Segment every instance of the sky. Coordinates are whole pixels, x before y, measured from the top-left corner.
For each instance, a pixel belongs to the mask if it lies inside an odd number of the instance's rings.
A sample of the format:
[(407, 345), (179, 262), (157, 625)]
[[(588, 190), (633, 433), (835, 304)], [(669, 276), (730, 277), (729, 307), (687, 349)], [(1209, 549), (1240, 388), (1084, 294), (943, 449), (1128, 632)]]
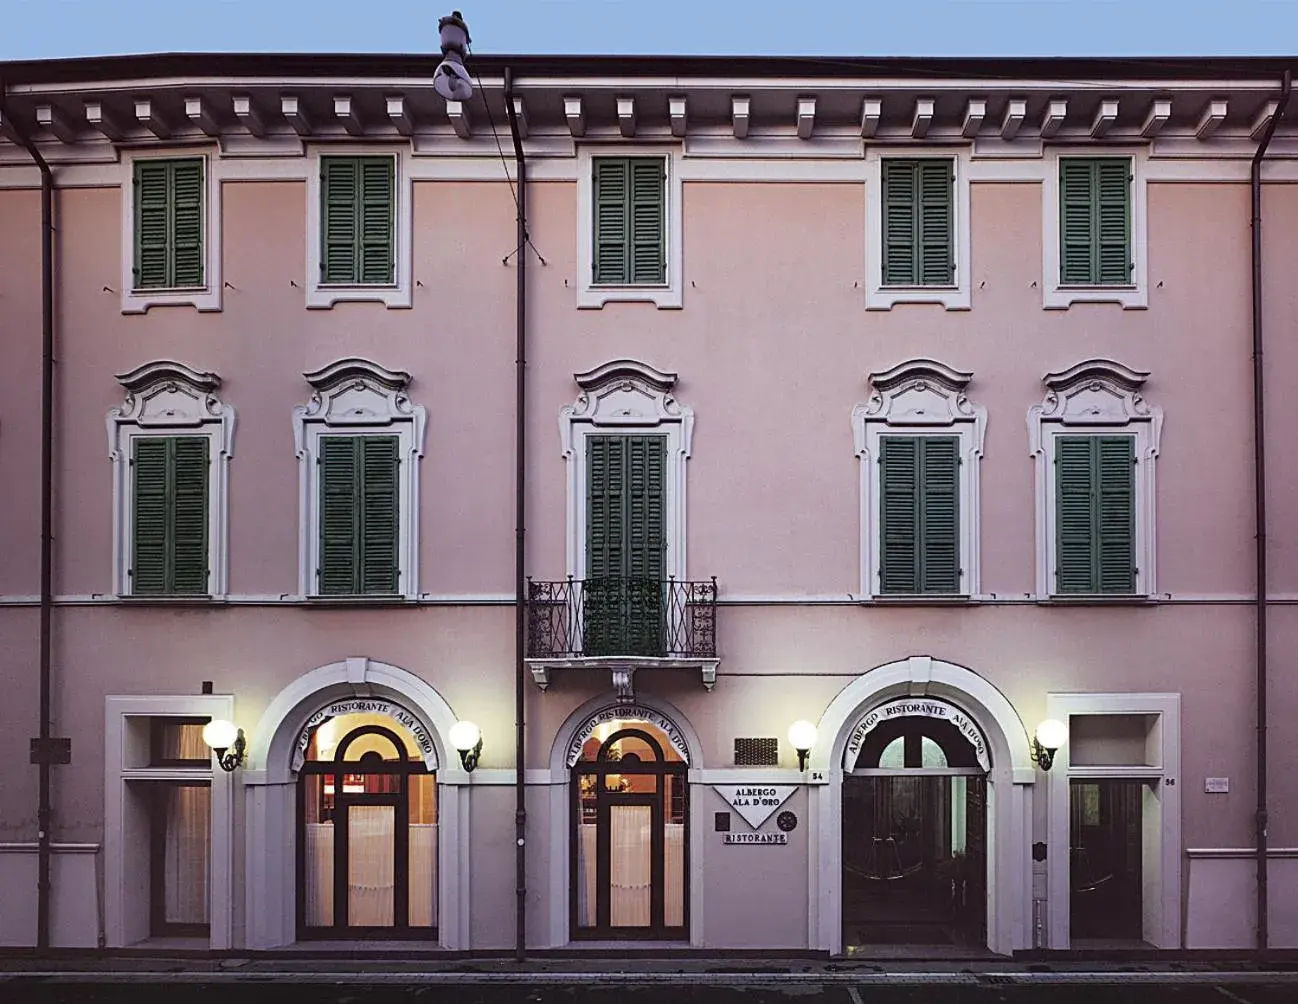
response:
[(598, 54), (1041, 56), (1066, 55), (1288, 55), (1298, 53), (1298, 0), (433, 0), (137, 0), (0, 0), (0, 60), (153, 52), (427, 52), (437, 47), (436, 20), (458, 4), (469, 24), (476, 52), (515, 54)]

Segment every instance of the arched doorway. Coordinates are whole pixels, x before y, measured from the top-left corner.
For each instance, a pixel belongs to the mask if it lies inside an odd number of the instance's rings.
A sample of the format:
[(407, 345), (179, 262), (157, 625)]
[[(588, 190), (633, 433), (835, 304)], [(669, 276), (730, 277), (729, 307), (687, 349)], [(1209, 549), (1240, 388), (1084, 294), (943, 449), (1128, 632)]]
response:
[(619, 939), (684, 939), (688, 930), (688, 771), (679, 732), (659, 715), (652, 721), (628, 711), (625, 718), (604, 716), (574, 738), (571, 763), (572, 877), (570, 892), (570, 929), (572, 938)]
[[(940, 702), (894, 702), (867, 716), (857, 730), (860, 740), (854, 765), (846, 764), (842, 793), (842, 847), (843, 943), (846, 949), (880, 943), (941, 944), (981, 947), (986, 940), (986, 756), (948, 716), (955, 710)], [(904, 713), (911, 709), (923, 709), (921, 714)]]
[(364, 937), (437, 939), (437, 780), (424, 761), (417, 737), (387, 714), (356, 712), (329, 717), (311, 729), (298, 775), (298, 933), (300, 938)]

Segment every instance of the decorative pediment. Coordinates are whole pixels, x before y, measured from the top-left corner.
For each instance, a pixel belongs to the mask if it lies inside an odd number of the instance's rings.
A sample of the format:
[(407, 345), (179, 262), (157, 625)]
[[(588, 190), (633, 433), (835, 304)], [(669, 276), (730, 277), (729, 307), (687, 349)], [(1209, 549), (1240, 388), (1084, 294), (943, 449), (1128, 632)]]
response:
[(109, 413), (110, 423), (128, 423), (146, 427), (186, 427), (225, 421), (232, 413), (216, 394), (221, 384), (220, 376), (211, 372), (200, 372), (175, 361), (160, 360), (145, 364), (115, 377), (127, 392), (123, 404)]
[(981, 454), (986, 417), (986, 408), (970, 402), (965, 392), (973, 373), (956, 370), (933, 359), (917, 358), (868, 375), (869, 398), (853, 410), (853, 424), (858, 455), (866, 450), (866, 424), (871, 423), (907, 428), (926, 427), (950, 427), (962, 423), (972, 423), (976, 430), (974, 448)]
[(314, 390), (309, 402), (295, 410), (295, 416), (304, 421), (316, 421), (339, 426), (354, 425), (375, 426), (402, 420), (416, 420), (422, 422), (423, 409), (412, 405), (408, 393), (411, 375), (403, 371), (392, 371), (364, 359), (346, 358), (334, 362), (318, 370), (304, 373), (304, 377)]
[(1076, 364), (1065, 370), (1046, 374), (1043, 381), (1048, 389), (1042, 403), (1034, 408), (1040, 420), (1079, 425), (1124, 425), (1132, 421), (1153, 421), (1159, 413), (1145, 401), (1140, 391), (1149, 376), (1148, 372), (1133, 370), (1115, 361), (1104, 359), (1091, 359)]
[(668, 423), (679, 424), (682, 429), (682, 448), (685, 456), (689, 456), (692, 431), (693, 411), (681, 405), (672, 394), (678, 375), (661, 371), (642, 363), (624, 359), (609, 362), (586, 372), (574, 374), (574, 379), (582, 391), (573, 404), (562, 409), (560, 421), (565, 456), (573, 450), (572, 431), (573, 423), (585, 423), (599, 427), (625, 427), (646, 428)]

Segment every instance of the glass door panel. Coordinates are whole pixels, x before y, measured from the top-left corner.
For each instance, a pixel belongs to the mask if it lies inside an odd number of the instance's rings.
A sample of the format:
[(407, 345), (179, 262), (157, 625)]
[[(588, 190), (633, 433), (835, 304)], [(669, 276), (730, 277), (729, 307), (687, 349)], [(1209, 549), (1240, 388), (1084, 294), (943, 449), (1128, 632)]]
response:
[(1073, 939), (1100, 938), (1139, 940), (1142, 936), (1142, 792), (1144, 782), (1137, 780), (1106, 780), (1070, 782), (1070, 934)]
[(410, 821), (408, 829), (409, 845), (409, 926), (431, 928), (437, 925), (435, 889), (437, 884), (438, 836), (435, 799), (436, 787), (433, 774), (410, 776), (409, 807)]
[(356, 927), (392, 927), (395, 922), (395, 849), (396, 807), (389, 805), (352, 805), (347, 807), (347, 866), (348, 925)]
[(613, 803), (610, 807), (610, 924), (615, 927), (648, 927), (652, 921), (652, 808), (648, 805), (624, 805)]

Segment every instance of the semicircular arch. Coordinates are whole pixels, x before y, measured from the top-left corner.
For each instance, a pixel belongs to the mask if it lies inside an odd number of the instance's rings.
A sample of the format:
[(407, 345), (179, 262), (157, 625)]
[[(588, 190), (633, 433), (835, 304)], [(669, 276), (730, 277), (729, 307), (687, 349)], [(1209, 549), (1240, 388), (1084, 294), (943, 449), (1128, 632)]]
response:
[(586, 729), (607, 711), (609, 720), (648, 720), (657, 724), (655, 718), (660, 717), (675, 728), (684, 749), (680, 750), (690, 769), (702, 767), (702, 745), (688, 718), (675, 706), (661, 699), (647, 699), (638, 696), (633, 704), (620, 704), (603, 695), (587, 701), (572, 712), (558, 729), (550, 755), (550, 768), (552, 779), (561, 780), (568, 776), (570, 754), (573, 744)]

